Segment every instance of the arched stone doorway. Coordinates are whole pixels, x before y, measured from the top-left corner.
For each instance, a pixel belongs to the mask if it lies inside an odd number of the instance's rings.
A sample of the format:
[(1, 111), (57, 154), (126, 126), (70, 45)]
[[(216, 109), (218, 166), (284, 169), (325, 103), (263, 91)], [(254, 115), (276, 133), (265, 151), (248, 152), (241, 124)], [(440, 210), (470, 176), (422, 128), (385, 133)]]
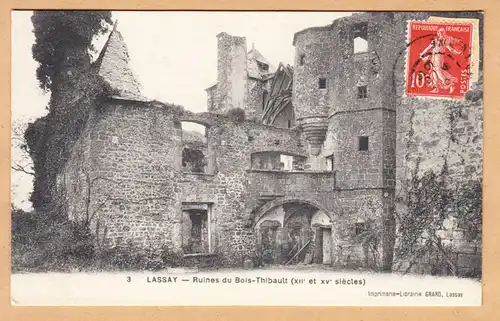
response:
[(334, 260), (333, 243), (334, 237), (332, 227), (332, 221), (329, 214), (311, 203), (302, 201), (291, 201), (282, 204), (278, 204), (261, 213), (258, 217), (255, 226), (257, 250), (264, 265), (287, 264), (332, 264)]

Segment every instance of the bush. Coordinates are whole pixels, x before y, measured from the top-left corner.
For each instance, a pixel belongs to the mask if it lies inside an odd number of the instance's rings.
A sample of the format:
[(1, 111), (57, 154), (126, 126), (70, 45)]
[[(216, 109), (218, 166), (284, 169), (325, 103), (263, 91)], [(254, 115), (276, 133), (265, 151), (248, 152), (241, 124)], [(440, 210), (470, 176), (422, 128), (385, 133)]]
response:
[(34, 272), (61, 271), (66, 272), (78, 270), (158, 270), (170, 267), (177, 267), (184, 264), (182, 253), (175, 252), (165, 245), (159, 247), (155, 241), (145, 248), (130, 241), (120, 246), (98, 250), (95, 246), (95, 239), (88, 227), (68, 221), (55, 221), (46, 219), (45, 213), (26, 212), (16, 209), (12, 209), (12, 243), (11, 261), (12, 272)]
[(167, 246), (162, 246), (160, 247), (152, 245), (146, 248), (142, 248), (130, 241), (124, 245), (115, 247), (102, 252), (101, 255), (103, 268), (110, 270), (147, 270), (154, 271), (164, 269), (168, 267), (176, 267), (183, 264), (182, 254), (171, 251)]
[(48, 221), (42, 213), (26, 212), (19, 210), (12, 210), (12, 218), (11, 267), (13, 272), (22, 271), (40, 272), (47, 271), (69, 271), (86, 268), (93, 264), (94, 252), (93, 240), (88, 229), (83, 229), (72, 222), (64, 221)]

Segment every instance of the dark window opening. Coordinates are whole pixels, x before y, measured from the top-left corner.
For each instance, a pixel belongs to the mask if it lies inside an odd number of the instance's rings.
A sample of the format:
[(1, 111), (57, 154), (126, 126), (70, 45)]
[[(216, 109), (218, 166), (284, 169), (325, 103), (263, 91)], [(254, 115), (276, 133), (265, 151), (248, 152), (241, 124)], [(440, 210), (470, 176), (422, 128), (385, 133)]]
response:
[(182, 165), (185, 172), (204, 173), (207, 162), (205, 156), (201, 150), (186, 148), (184, 147), (182, 157)]
[(269, 95), (267, 90), (265, 90), (263, 91), (262, 100), (262, 109), (264, 110), (267, 104), (268, 99), (268, 95)]
[(369, 147), (369, 137), (367, 136), (360, 136), (359, 139), (359, 151), (368, 151)]
[(357, 89), (357, 95), (358, 99), (363, 99), (367, 98), (367, 86), (358, 86)]
[(355, 235), (359, 235), (364, 232), (366, 231), (366, 226), (364, 222), (359, 222), (355, 223)]
[(209, 225), (209, 219), (208, 208), (205, 204), (201, 204), (196, 208), (183, 210), (182, 229), (182, 246), (184, 253), (189, 254), (208, 253), (210, 252)]
[(326, 78), (319, 78), (319, 88), (321, 89), (325, 89), (326, 87)]
[(287, 123), (287, 128), (289, 128), (289, 130), (292, 126), (292, 120), (288, 120)]
[(301, 65), (301, 66), (305, 64), (305, 54), (301, 54), (299, 58), (299, 65)]

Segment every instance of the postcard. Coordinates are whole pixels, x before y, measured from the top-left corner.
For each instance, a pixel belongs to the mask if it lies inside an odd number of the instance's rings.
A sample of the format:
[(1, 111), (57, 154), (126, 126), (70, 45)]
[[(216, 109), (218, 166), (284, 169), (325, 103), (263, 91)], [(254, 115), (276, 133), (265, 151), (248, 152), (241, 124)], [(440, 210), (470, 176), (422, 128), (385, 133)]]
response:
[(253, 306), (481, 306), (482, 297), (483, 85), (483, 12), (349, 12), (51, 11), (12, 11), (11, 301), (12, 305)]

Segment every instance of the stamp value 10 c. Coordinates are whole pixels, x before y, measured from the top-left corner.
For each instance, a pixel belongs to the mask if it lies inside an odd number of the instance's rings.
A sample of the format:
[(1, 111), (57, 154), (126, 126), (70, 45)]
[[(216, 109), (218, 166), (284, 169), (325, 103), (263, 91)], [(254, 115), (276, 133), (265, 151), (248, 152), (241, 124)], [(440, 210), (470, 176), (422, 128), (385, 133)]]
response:
[(408, 50), (406, 74), (406, 96), (421, 96), (460, 99), (464, 97), (470, 86), (470, 64), (473, 46), (471, 46), (473, 25), (465, 23), (441, 23), (421, 21), (410, 21), (408, 33)]

